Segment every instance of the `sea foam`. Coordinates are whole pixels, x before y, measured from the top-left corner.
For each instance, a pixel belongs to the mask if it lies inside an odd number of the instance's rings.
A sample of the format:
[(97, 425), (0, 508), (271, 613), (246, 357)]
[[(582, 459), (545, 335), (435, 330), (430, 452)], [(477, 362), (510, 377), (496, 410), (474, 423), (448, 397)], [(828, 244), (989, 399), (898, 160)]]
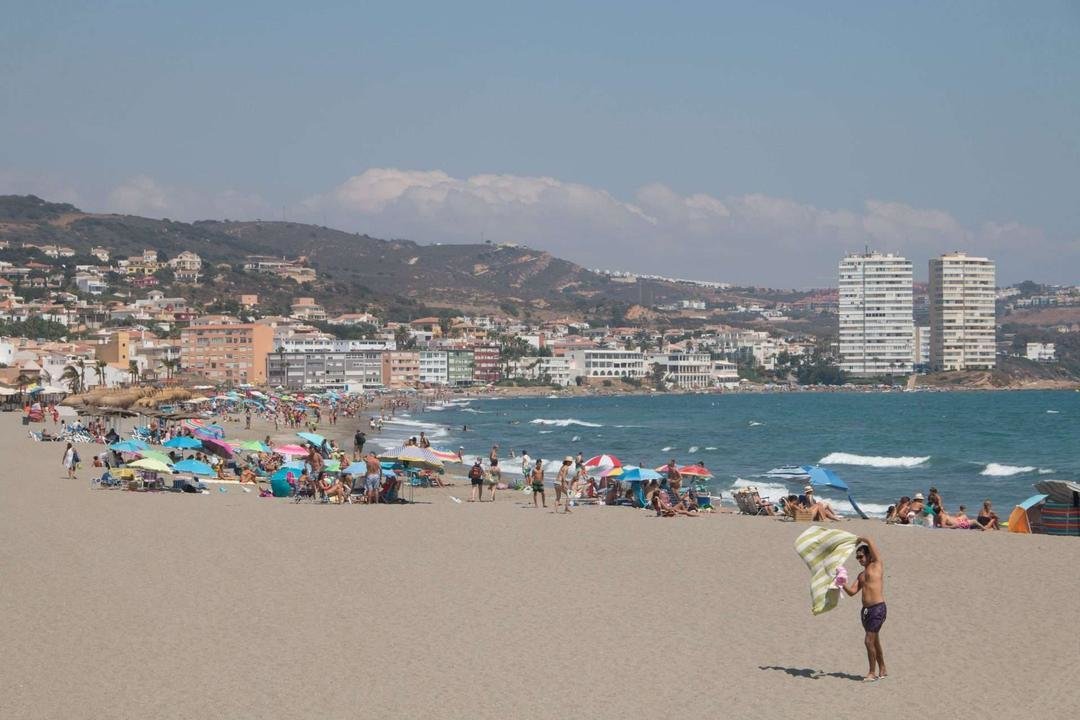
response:
[(574, 425), (585, 427), (603, 427), (603, 425), (584, 421), (573, 418), (559, 419), (551, 419), (537, 418), (530, 421), (530, 424), (562, 427), (566, 427)]
[(994, 463), (988, 463), (979, 475), (997, 477), (1007, 477), (1027, 473), (1035, 472), (1038, 468), (1031, 466), (1016, 466)]
[(901, 467), (908, 468), (919, 466), (929, 460), (931, 456), (902, 456), (898, 457), (878, 456), (868, 456), (839, 452), (833, 452), (819, 460), (819, 464), (826, 465), (846, 465), (885, 468)]

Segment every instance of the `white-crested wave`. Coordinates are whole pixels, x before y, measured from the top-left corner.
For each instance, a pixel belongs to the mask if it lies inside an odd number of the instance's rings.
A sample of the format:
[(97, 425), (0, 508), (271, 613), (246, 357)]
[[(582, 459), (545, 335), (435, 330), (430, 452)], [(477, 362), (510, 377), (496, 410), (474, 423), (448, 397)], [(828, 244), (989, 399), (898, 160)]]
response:
[(866, 456), (855, 454), (839, 452), (835, 452), (827, 455), (819, 460), (819, 464), (826, 465), (845, 465), (890, 468), (896, 467), (911, 468), (921, 465), (930, 459), (930, 456), (901, 456), (897, 457), (881, 456)]
[(698, 446), (690, 446), (687, 451), (689, 453), (694, 453), (698, 451), (699, 450)]
[(713, 446), (706, 446), (704, 449), (707, 451), (713, 450), (717, 450), (717, 447)]
[(1042, 475), (1049, 474), (1053, 474), (1057, 471), (1055, 469), (1047, 468), (1038, 468), (1038, 474)]
[(530, 421), (530, 424), (539, 425), (545, 425), (561, 427), (575, 426), (590, 427), (602, 427), (604, 425), (580, 420), (574, 418), (558, 419), (553, 419), (537, 418)]
[(576, 435), (571, 438), (571, 442), (577, 442), (580, 440), (580, 436)]
[(762, 426), (764, 423), (757, 421), (750, 421), (749, 424), (750, 427)]
[(468, 407), (465, 407), (460, 410), (463, 412), (477, 414), (490, 414), (491, 411), (483, 411)]
[(1049, 414), (1059, 414), (1059, 411), (1057, 410), (1047, 410), (1046, 413)]
[(988, 463), (979, 475), (995, 477), (1008, 477), (1016, 475), (1035, 472), (1037, 468), (1033, 466), (1017, 466), (995, 463)]
[(661, 452), (667, 452), (676, 449), (672, 446), (666, 446), (662, 448), (661, 447)]

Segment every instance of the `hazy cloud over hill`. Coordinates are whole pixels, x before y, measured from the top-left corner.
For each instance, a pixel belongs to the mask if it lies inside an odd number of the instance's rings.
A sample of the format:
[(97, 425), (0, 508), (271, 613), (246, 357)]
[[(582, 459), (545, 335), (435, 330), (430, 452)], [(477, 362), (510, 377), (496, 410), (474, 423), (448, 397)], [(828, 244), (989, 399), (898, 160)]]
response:
[(600, 188), (549, 177), (485, 174), (460, 179), (442, 171), (370, 168), (321, 193), (281, 207), (255, 194), (235, 189), (209, 193), (167, 184), (147, 176), (136, 176), (98, 197), (43, 178), (0, 173), (0, 192), (36, 192), (47, 198), (74, 202), (88, 209), (176, 219), (281, 219), (283, 211), (288, 218), (389, 238), (405, 238), (425, 243), (512, 242), (542, 249), (590, 267), (649, 272), (700, 279), (790, 287), (835, 285), (836, 263), (843, 253), (869, 247), (902, 253), (915, 263), (916, 278), (925, 278), (927, 258), (956, 248), (991, 256), (998, 261), (1000, 283), (1030, 278), (1054, 282), (1076, 282), (1071, 269), (1080, 259), (1080, 240), (1050, 240), (1040, 229), (1006, 221), (967, 227), (945, 210), (913, 207), (904, 203), (870, 199), (858, 210), (820, 208), (788, 199), (754, 193), (720, 198), (701, 193), (680, 194), (661, 182), (644, 185), (629, 198), (619, 198)]

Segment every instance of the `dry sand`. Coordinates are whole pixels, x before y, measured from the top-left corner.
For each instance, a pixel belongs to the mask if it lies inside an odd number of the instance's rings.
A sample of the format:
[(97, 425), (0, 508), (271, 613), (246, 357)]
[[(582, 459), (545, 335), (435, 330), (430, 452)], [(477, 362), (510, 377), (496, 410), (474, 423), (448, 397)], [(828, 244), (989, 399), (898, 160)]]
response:
[(884, 554), (889, 617), (881, 634), (891, 677), (868, 686), (858, 681), (866, 667), (856, 599), (817, 619), (809, 613), (808, 572), (791, 547), (804, 525), (730, 515), (662, 520), (630, 509), (583, 507), (567, 517), (529, 508), (523, 494), (506, 492), (494, 504), (454, 504), (468, 489), (417, 490), (415, 506), (326, 506), (262, 499), (229, 485), (227, 494), (136, 493), (88, 488), (91, 467), (69, 482), (59, 465), (63, 446), (29, 441), (15, 414), (0, 415), (0, 452), (7, 470), (0, 479), (0, 706), (1, 718), (416, 718), (649, 717), (876, 718), (960, 715), (1069, 716), (1080, 702), (1080, 643), (1075, 628), (1080, 606), (1080, 542), (1066, 538), (887, 527), (877, 522), (844, 522), (845, 529), (874, 534)]

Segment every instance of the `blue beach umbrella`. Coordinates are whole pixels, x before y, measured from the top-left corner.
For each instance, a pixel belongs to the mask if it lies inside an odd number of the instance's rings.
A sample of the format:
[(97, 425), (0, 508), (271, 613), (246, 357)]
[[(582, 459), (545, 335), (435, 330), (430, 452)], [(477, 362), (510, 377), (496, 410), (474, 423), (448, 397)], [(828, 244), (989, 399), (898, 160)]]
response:
[(810, 485), (825, 487), (831, 487), (845, 491), (849, 489), (846, 483), (834, 472), (830, 469), (819, 466), (804, 465), (801, 469), (808, 474)]
[(621, 473), (608, 475), (608, 476), (621, 482), (636, 482), (656, 480), (662, 479), (661, 474), (649, 468), (644, 468), (636, 466), (623, 466)]
[(149, 445), (142, 441), (132, 439), (118, 442), (108, 446), (110, 450), (118, 452), (138, 452), (149, 449)]
[(858, 505), (851, 494), (847, 485), (835, 472), (826, 468), (819, 466), (804, 465), (802, 469), (808, 476), (810, 485), (821, 487), (830, 487), (846, 492), (848, 500), (857, 514), (863, 519), (869, 519), (865, 513)]
[(188, 459), (178, 462), (173, 465), (173, 471), (181, 473), (190, 473), (196, 475), (212, 476), (216, 474), (214, 470), (207, 464), (193, 459)]
[(321, 446), (326, 440), (326, 438), (316, 433), (304, 432), (300, 432), (296, 435), (306, 441), (311, 443), (317, 447)]
[(202, 444), (200, 441), (194, 438), (183, 436), (177, 436), (163, 443), (164, 447), (183, 449), (188, 449), (201, 448)]

